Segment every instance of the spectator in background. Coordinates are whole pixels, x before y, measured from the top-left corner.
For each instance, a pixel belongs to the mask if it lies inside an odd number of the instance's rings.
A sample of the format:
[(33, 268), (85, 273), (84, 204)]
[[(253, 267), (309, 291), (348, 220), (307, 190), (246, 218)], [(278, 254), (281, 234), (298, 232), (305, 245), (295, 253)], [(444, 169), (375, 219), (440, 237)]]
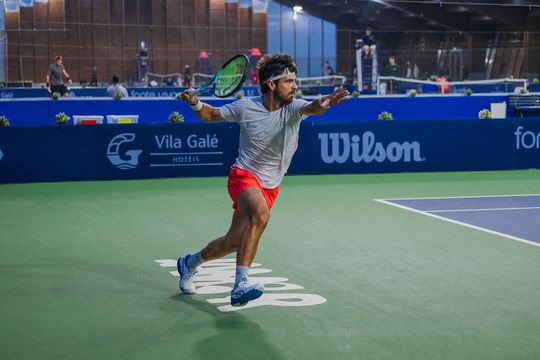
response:
[(330, 61), (325, 61), (325, 75), (330, 76), (336, 75), (335, 74), (334, 70), (329, 62)]
[(254, 70), (252, 73), (251, 80), (253, 86), (257, 86), (259, 85), (258, 70)]
[(470, 71), (466, 64), (463, 64), (462, 71), (462, 81), (468, 80), (470, 75)]
[(189, 88), (190, 87), (192, 86), (192, 72), (190, 66), (186, 64), (184, 69), (183, 76), (183, 80), (184, 84), (183, 85)]
[(72, 81), (69, 75), (66, 71), (64, 65), (62, 64), (63, 60), (62, 56), (55, 56), (55, 61), (49, 66), (48, 71), (46, 77), (46, 85), (48, 89), (51, 94), (58, 93), (62, 96), (69, 96), (68, 90), (63, 81), (63, 76), (65, 76), (69, 83), (72, 84)]
[(145, 81), (145, 78), (148, 71), (149, 56), (146, 48), (142, 45), (140, 50), (137, 55), (139, 67), (139, 73), (141, 81)]
[[(385, 67), (383, 71), (383, 76), (395, 77), (399, 77), (400, 73), (400, 69), (399, 65), (397, 65), (395, 56), (390, 56), (388, 60), (389, 62)], [(390, 88), (390, 93), (397, 93), (398, 87), (398, 85), (396, 81), (390, 80), (389, 83), (390, 85), (389, 90)]]
[(413, 66), (411, 60), (407, 60), (406, 67), (406, 78), (410, 79), (413, 78)]
[(97, 87), (98, 85), (97, 68), (98, 67), (94, 66), (91, 75), (90, 86), (94, 86)]
[(127, 89), (120, 84), (119, 83), (119, 78), (117, 75), (113, 75), (112, 80), (113, 84), (107, 88), (107, 95), (114, 98), (119, 98), (128, 97)]
[(362, 38), (362, 43), (363, 57), (368, 57), (372, 56), (375, 52), (376, 48), (376, 41), (374, 36), (372, 33), (372, 28), (368, 27), (365, 30), (365, 34)]
[(406, 78), (413, 79), (418, 79), (420, 75), (420, 70), (416, 62), (414, 62), (411, 60), (407, 60)]

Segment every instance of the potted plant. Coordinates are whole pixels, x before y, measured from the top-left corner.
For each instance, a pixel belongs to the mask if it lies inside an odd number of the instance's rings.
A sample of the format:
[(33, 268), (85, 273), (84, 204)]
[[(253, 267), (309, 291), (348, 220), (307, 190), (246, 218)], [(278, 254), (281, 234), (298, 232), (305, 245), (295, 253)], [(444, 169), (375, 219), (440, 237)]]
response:
[(417, 95), (417, 91), (414, 89), (410, 89), (407, 93), (409, 97), (415, 97)]
[(9, 120), (4, 116), (0, 116), (0, 127), (5, 127), (10, 126)]
[(53, 94), (52, 92), (51, 98), (54, 100), (58, 100), (60, 97), (60, 93), (56, 92), (54, 92)]
[(125, 95), (119, 93), (115, 95), (114, 98), (116, 100), (121, 100), (124, 96)]
[(238, 91), (235, 95), (236, 98), (239, 99), (240, 99), (244, 97), (244, 95), (243, 91), (239, 90), (241, 91)]
[(491, 111), (487, 109), (481, 109), (478, 115), (479, 120), (480, 119), (490, 119), (492, 116)]
[(71, 117), (67, 116), (64, 112), (60, 112), (62, 113), (57, 114), (55, 118), (56, 120), (57, 125), (65, 125), (69, 122), (70, 118)]
[(393, 120), (393, 116), (392, 113), (386, 111), (382, 111), (378, 116), (378, 120), (382, 120), (384, 121), (389, 120)]
[(183, 122), (184, 121), (184, 117), (177, 111), (175, 111), (171, 113), (168, 118), (171, 123), (173, 123), (178, 124)]
[(295, 93), (294, 97), (297, 99), (301, 99), (303, 98), (303, 94), (301, 90), (299, 90)]
[(470, 96), (472, 95), (473, 91), (472, 89), (468, 88), (464, 90), (465, 95)]
[(352, 92), (352, 96), (353, 98), (357, 98), (360, 97), (360, 92), (356, 90)]

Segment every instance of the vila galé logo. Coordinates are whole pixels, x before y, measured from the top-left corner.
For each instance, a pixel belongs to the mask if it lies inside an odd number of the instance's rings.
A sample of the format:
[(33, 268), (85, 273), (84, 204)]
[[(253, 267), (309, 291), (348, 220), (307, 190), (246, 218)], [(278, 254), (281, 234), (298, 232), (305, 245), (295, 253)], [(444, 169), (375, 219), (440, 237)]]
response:
[(386, 145), (381, 142), (377, 142), (374, 132), (366, 131), (360, 136), (355, 134), (351, 136), (349, 132), (335, 133), (319, 133), (318, 136), (321, 146), (321, 158), (325, 163), (330, 164), (335, 163), (342, 164), (350, 160), (355, 163), (365, 162), (366, 163), (376, 162), (381, 163), (387, 161), (395, 163), (400, 161), (405, 162), (422, 162), (427, 160), (421, 156), (421, 146), (418, 141), (408, 142), (391, 142)]
[(112, 164), (120, 169), (125, 170), (133, 169), (137, 167), (139, 162), (139, 155), (144, 151), (139, 149), (133, 150), (134, 149), (122, 151), (121, 147), (124, 144), (129, 144), (135, 140), (135, 133), (124, 133), (116, 136), (111, 140), (108, 146), (107, 151), (107, 156), (109, 160)]

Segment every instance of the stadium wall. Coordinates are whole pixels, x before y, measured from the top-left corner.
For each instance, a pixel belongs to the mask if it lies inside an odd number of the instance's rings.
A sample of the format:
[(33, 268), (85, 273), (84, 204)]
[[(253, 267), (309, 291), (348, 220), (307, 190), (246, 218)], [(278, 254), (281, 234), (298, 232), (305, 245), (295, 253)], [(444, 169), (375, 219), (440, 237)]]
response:
[[(184, 115), (184, 121), (188, 123), (201, 123), (186, 104), (178, 100), (171, 98), (173, 94), (165, 94), (169, 99), (141, 98), (130, 98), (119, 100), (108, 98), (67, 98), (59, 100), (52, 100), (47, 98), (37, 99), (8, 99), (0, 100), (0, 114), (8, 118), (12, 126), (55, 125), (55, 115), (64, 111), (68, 116), (79, 115), (139, 115), (139, 124), (152, 124), (167, 123), (169, 114), (174, 111), (178, 111)], [(401, 96), (388, 96), (384, 97), (370, 96), (362, 96), (358, 98), (353, 98), (338, 107), (332, 108), (322, 117), (310, 117), (310, 121), (323, 122), (352, 122), (377, 120), (380, 113), (384, 111), (392, 112), (395, 121), (408, 120), (476, 120), (481, 109), (489, 109), (491, 103), (508, 102), (508, 95), (467, 96), (461, 95), (436, 95), (411, 97)], [(233, 100), (229, 99), (222, 100), (202, 99), (213, 106), (220, 106)], [(153, 91), (145, 87), (145, 91)]]
[[(100, 180), (203, 176), (225, 176), (237, 154), (239, 127), (230, 123), (211, 124), (77, 126), (11, 127), (0, 129), (0, 182), (22, 182)], [(479, 121), (434, 121), (339, 123), (316, 123), (307, 121), (302, 124), (300, 134), (300, 145), (290, 169), (289, 174), (317, 174), (483, 170), (540, 168), (540, 122), (535, 118)]]

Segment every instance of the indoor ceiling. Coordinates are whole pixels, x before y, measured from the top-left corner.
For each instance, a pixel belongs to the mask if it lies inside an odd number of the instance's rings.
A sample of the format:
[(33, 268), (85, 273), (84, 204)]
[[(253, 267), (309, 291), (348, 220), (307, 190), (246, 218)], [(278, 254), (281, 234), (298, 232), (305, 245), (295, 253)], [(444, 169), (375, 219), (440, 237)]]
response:
[(379, 32), (426, 31), (475, 32), (514, 31), (540, 31), (540, 0), (476, 0), (468, 1), (456, 0), (452, 1), (432, 0), (297, 0), (276, 0), (280, 3), (290, 6), (301, 5), (304, 11), (337, 24), (340, 29), (358, 30), (370, 26)]

